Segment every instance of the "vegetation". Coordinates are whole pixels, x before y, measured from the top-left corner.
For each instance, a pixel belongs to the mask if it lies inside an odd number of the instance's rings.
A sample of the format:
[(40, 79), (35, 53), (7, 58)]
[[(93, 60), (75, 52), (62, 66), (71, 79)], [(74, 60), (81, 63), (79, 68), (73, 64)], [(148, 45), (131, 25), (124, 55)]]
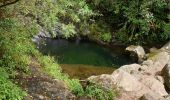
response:
[(170, 19), (170, 15), (169, 11), (170, 11), (169, 5), (170, 5), (168, 0), (133, 0), (129, 1), (125, 0), (106, 0), (108, 1), (102, 0), (88, 0), (91, 5), (95, 11), (100, 11), (100, 13), (104, 16), (98, 17), (96, 18), (97, 22), (106, 23), (105, 25), (110, 27), (111, 32), (113, 32), (109, 34), (115, 35), (117, 39), (118, 39), (124, 43), (132, 43), (143, 44), (147, 44), (151, 42), (165, 41), (169, 39), (170, 37), (170, 25), (169, 21)]
[(108, 100), (112, 99), (115, 96), (109, 91), (105, 91), (99, 86), (89, 86), (84, 90), (81, 85), (77, 79), (71, 79), (66, 75), (62, 73), (60, 68), (56, 62), (54, 62), (54, 59), (48, 56), (44, 56), (40, 54), (31, 41), (31, 38), (42, 29), (48, 34), (54, 37), (59, 36), (67, 39), (71, 37), (78, 36), (86, 36), (90, 39), (102, 41), (106, 42), (110, 42), (114, 36), (118, 39), (124, 43), (129, 43), (144, 44), (152, 42), (157, 41), (161, 42), (170, 39), (170, 25), (169, 21), (170, 17), (169, 10), (170, 12), (169, 4), (169, 0), (135, 0), (131, 1), (123, 0), (28, 0), (1, 0), (0, 3), (0, 76), (0, 99), (17, 100), (22, 100), (26, 93), (24, 92), (16, 85), (12, 81), (18, 73), (29, 73), (28, 67), (31, 61), (30, 58), (33, 57), (37, 58), (43, 69), (51, 76), (57, 79), (62, 80), (66, 83), (72, 92), (77, 95), (85, 95), (101, 100), (105, 99)]

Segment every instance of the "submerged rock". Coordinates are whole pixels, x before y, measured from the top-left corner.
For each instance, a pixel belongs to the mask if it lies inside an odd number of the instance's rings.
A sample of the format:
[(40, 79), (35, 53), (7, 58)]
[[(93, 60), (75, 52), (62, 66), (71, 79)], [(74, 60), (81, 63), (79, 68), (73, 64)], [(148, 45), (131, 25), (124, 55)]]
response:
[(130, 57), (134, 60), (140, 62), (142, 62), (145, 56), (145, 52), (143, 48), (144, 47), (138, 46), (130, 45), (132, 46), (128, 46), (126, 49), (126, 51), (130, 53)]

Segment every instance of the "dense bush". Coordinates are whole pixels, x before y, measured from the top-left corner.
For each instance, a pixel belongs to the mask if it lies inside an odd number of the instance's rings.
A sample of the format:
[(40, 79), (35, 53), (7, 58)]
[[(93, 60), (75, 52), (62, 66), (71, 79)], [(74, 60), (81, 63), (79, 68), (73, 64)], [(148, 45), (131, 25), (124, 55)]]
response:
[(169, 11), (170, 11), (169, 5), (169, 1), (167, 0), (129, 0), (131, 1), (123, 0), (106, 0), (108, 1), (102, 0), (88, 0), (88, 3), (92, 5), (93, 9), (96, 11), (100, 11), (100, 12), (103, 16), (95, 18), (99, 21), (104, 20), (102, 21), (107, 23), (107, 25), (111, 27), (111, 31), (114, 31), (114, 35), (120, 40), (125, 43), (142, 43), (140, 44), (146, 43), (160, 41), (164, 41), (170, 39), (170, 25), (169, 21), (170, 19), (170, 15)]

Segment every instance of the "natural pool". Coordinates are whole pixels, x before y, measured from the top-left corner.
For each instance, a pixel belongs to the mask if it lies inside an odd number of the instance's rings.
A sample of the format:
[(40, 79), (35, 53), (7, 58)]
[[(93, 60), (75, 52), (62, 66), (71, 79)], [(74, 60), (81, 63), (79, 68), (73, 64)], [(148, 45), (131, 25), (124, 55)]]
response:
[(88, 77), (92, 75), (104, 74), (107, 73), (109, 74), (113, 72), (114, 70), (122, 65), (127, 64), (131, 62), (128, 57), (123, 54), (120, 49), (124, 49), (119, 47), (112, 47), (112, 50), (97, 44), (93, 42), (85, 41), (79, 42), (81, 43), (76, 43), (75, 41), (71, 41), (60, 39), (59, 40), (53, 39), (45, 39), (39, 43), (39, 50), (45, 55), (49, 55), (54, 56), (57, 62), (59, 63), (63, 70), (63, 72), (68, 73), (71, 77), (78, 78), (84, 78)]

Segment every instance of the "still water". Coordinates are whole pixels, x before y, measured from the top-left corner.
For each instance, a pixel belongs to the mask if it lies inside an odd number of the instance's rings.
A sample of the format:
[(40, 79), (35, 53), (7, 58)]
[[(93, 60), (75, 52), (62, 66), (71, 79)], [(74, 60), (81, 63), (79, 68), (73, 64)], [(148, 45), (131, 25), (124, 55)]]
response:
[(55, 57), (57, 63), (58, 62), (59, 63), (63, 70), (63, 72), (68, 74), (72, 77), (77, 78), (84, 78), (88, 77), (92, 75), (105, 74), (107, 73), (108, 74), (112, 73), (115, 69), (125, 64), (127, 64), (131, 62), (127, 56), (123, 54), (121, 49), (125, 49), (124, 48), (118, 47), (116, 46), (111, 49), (104, 47), (93, 42), (85, 41), (79, 42), (81, 43), (76, 43), (75, 41), (71, 41), (60, 39), (61, 40), (51, 39), (45, 39), (39, 43), (39, 50), (45, 55), (50, 55)]

